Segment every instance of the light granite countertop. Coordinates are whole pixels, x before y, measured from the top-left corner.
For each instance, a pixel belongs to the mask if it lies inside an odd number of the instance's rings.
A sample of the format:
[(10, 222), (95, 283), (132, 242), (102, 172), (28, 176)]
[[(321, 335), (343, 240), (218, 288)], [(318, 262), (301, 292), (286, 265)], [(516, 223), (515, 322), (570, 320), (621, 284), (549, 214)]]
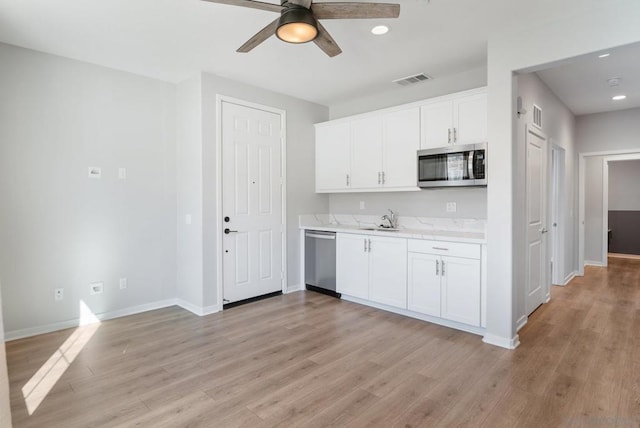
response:
[(476, 219), (442, 219), (411, 217), (399, 217), (399, 226), (397, 231), (377, 230), (367, 230), (378, 226), (379, 216), (339, 215), (315, 214), (317, 215), (301, 215), (299, 221), (299, 228), (307, 230), (313, 230), (357, 234), (417, 239), (455, 242), (479, 244), (486, 244), (485, 221)]

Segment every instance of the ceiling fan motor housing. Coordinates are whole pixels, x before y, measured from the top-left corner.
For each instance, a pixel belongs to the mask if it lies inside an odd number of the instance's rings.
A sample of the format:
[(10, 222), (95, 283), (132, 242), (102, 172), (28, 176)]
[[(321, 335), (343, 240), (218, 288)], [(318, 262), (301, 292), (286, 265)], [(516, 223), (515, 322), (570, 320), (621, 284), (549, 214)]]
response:
[(305, 43), (314, 40), (318, 35), (318, 27), (317, 22), (312, 13), (309, 9), (283, 1), (282, 5), (285, 6), (278, 21), (276, 35), (279, 39), (289, 43)]

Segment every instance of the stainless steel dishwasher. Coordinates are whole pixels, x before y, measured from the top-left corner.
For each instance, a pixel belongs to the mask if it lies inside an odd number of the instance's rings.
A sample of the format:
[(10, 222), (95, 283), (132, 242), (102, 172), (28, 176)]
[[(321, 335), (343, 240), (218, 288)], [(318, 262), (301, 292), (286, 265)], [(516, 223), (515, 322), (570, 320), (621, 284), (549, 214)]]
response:
[(336, 236), (335, 232), (308, 230), (305, 233), (305, 281), (307, 289), (338, 297), (341, 295), (336, 292)]

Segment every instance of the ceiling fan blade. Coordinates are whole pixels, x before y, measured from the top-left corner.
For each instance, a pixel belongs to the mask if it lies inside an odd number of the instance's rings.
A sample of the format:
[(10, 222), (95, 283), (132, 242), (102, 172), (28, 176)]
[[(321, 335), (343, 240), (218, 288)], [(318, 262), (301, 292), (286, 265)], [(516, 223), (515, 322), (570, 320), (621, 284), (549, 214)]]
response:
[(237, 49), (237, 52), (246, 53), (250, 51), (273, 35), (274, 35), (276, 30), (279, 18), (269, 24), (253, 36), (247, 42)]
[(333, 57), (341, 53), (342, 51), (335, 41), (323, 26), (318, 22), (318, 36), (314, 39), (314, 43), (330, 57)]
[(209, 2), (230, 5), (239, 6), (257, 9), (275, 12), (281, 12), (284, 8), (280, 5), (252, 0), (202, 0)]
[(312, 1), (313, 0), (286, 0), (288, 1), (288, 3), (300, 6), (308, 9), (311, 7)]
[(337, 3), (313, 3), (311, 8), (316, 19), (363, 19), (386, 18), (398, 18), (400, 11), (400, 4), (378, 3), (361, 3), (349, 2)]

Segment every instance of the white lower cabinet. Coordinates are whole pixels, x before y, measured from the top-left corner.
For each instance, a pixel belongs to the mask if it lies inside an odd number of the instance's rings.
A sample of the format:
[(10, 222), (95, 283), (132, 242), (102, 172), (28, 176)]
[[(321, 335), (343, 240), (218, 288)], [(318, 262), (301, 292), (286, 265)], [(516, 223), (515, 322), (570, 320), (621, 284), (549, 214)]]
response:
[(441, 318), (441, 280), (439, 274), (436, 270), (439, 266), (440, 256), (436, 255), (408, 252), (408, 309), (412, 311)]
[(407, 309), (407, 240), (403, 238), (391, 238), (376, 236), (337, 233), (337, 256), (336, 274), (337, 292), (348, 295), (399, 308)]
[(450, 243), (437, 241), (417, 240), (409, 240), (408, 247), (409, 251), (408, 260), (408, 309), (416, 312), (466, 324), (479, 327), (481, 323), (481, 277), (480, 246), (473, 244)]
[(475, 326), (480, 326), (480, 260), (468, 259), (453, 257), (442, 257), (441, 262), (441, 317), (446, 319), (463, 323)]
[(475, 327), (481, 327), (481, 245), (474, 244), (399, 238), (344, 233), (337, 233), (337, 291), (342, 294), (401, 309)]

